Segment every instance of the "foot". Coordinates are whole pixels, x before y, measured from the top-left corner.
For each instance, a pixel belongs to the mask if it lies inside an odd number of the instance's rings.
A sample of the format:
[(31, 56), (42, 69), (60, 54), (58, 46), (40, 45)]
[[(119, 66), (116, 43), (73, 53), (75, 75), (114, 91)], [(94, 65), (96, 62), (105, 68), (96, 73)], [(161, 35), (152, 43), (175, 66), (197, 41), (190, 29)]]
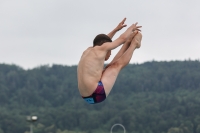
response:
[(132, 44), (136, 45), (136, 48), (140, 48), (141, 46), (142, 35), (139, 31), (134, 37), (131, 42), (131, 46)]

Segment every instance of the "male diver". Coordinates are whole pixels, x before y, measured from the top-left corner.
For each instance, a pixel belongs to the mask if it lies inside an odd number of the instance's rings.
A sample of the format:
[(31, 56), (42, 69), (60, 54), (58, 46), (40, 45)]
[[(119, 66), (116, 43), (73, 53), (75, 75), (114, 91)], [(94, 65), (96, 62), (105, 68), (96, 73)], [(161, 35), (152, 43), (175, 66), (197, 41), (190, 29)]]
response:
[[(111, 40), (115, 33), (120, 30), (126, 26), (124, 23), (126, 19), (125, 17), (112, 32), (111, 31), (108, 35), (102, 34), (97, 35), (94, 39), (93, 42), (93, 46), (86, 49), (83, 53), (79, 62), (77, 69), (78, 85), (79, 91), (83, 99), (87, 102), (91, 104), (99, 103), (100, 102), (104, 101), (110, 92), (116, 80), (119, 73), (122, 69), (124, 67), (128, 64), (131, 59), (132, 56), (135, 49), (140, 48), (141, 45), (142, 35), (140, 32), (140, 28), (143, 26), (137, 26), (137, 23), (133, 24), (122, 34), (115, 40), (113, 41)], [(122, 43), (123, 45), (119, 51), (110, 63), (104, 68), (104, 61), (108, 60), (111, 54), (111, 51), (121, 45)]]

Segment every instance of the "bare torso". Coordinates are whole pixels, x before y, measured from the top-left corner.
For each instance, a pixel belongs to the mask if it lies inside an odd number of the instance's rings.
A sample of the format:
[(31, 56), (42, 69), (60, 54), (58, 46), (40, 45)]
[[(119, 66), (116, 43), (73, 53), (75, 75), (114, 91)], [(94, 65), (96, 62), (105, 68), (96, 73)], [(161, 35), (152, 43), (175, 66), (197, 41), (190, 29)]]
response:
[(79, 62), (77, 70), (78, 84), (79, 91), (81, 95), (85, 97), (91, 95), (95, 90), (97, 86), (99, 81), (101, 80), (102, 72), (104, 68), (104, 64), (106, 53), (107, 52), (99, 50), (99, 46), (95, 46), (97, 47), (90, 47), (84, 51)]

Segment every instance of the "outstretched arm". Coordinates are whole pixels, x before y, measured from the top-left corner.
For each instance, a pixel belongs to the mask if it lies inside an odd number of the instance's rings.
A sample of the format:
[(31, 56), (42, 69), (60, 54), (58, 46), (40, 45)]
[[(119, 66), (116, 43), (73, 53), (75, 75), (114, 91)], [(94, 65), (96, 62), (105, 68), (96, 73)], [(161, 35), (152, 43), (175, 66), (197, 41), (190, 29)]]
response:
[(108, 42), (104, 44), (106, 45), (102, 45), (102, 47), (101, 48), (107, 51), (112, 50), (116, 48), (122, 44), (126, 42), (125, 41), (130, 37), (131, 33), (133, 33), (133, 31), (138, 30), (136, 31), (140, 31), (139, 27), (140, 28), (143, 26), (137, 26), (138, 23), (134, 23), (136, 24), (133, 24), (122, 34), (115, 40), (112, 42)]
[(128, 25), (124, 24), (124, 23), (126, 20), (126, 19), (125, 17), (118, 25), (117, 27), (110, 32), (107, 36), (111, 38), (111, 40), (116, 33), (117, 32)]

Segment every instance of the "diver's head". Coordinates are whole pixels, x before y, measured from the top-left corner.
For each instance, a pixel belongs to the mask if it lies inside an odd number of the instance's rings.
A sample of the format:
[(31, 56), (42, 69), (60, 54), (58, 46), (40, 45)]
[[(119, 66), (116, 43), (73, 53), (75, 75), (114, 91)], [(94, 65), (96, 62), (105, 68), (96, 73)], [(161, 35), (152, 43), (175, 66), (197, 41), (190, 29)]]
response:
[(104, 34), (100, 34), (96, 36), (93, 41), (93, 47), (98, 46), (100, 46), (106, 42), (112, 42), (112, 40), (110, 39), (111, 38)]

